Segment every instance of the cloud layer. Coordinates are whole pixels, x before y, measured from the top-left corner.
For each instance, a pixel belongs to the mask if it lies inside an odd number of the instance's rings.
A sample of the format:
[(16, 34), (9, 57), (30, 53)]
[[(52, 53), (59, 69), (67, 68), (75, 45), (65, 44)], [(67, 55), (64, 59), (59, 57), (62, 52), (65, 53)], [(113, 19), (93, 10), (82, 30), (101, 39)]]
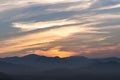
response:
[(120, 7), (120, 1), (118, 0), (64, 0), (2, 0), (0, 3), (1, 10), (0, 11), (0, 55), (1, 57), (10, 56), (19, 56), (32, 53), (48, 56), (55, 56), (66, 57), (76, 55), (83, 55), (89, 57), (105, 57), (120, 56), (119, 54), (120, 50), (118, 48), (120, 47), (119, 42), (120, 44), (120, 37), (119, 39), (120, 31), (120, 11), (119, 13)]

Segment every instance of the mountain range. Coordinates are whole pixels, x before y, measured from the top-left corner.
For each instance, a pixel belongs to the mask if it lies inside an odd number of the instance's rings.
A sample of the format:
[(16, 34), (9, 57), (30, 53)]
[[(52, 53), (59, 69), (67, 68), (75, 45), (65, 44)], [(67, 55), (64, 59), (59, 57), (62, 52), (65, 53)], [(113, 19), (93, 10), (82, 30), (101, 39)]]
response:
[[(73, 56), (65, 58), (54, 57), (50, 57), (35, 55), (36, 54), (32, 54), (21, 57), (14, 57), (0, 58), (0, 70), (1, 74), (0, 75), (5, 74), (10, 76), (10, 78), (9, 80), (29, 80), (39, 79), (40, 80), (67, 80), (65, 79), (71, 80), (76, 79), (81, 80), (79, 79), (89, 80), (90, 78), (94, 80), (97, 80), (93, 78), (96, 76), (97, 76), (96, 78), (102, 79), (106, 79), (113, 80), (114, 77), (115, 78), (120, 79), (120, 58), (111, 57), (109, 58), (100, 58), (92, 59), (82, 56)], [(88, 76), (88, 78), (84, 77), (87, 76)], [(0, 79), (0, 80), (4, 80), (5, 79)], [(101, 77), (103, 78), (98, 78)], [(112, 76), (113, 78), (111, 78)]]

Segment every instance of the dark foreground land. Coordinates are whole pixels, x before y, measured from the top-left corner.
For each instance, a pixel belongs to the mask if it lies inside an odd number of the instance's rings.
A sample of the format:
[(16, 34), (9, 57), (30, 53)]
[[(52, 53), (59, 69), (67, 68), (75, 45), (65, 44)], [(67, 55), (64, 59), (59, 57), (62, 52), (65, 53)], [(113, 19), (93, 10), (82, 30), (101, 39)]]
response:
[(23, 57), (19, 57), (1, 58), (0, 61), (0, 80), (120, 80), (120, 59), (118, 58), (112, 58), (94, 59), (89, 59), (85, 57), (74, 57), (64, 58), (62, 59), (58, 57), (51, 58), (42, 56), (32, 55), (28, 55)]

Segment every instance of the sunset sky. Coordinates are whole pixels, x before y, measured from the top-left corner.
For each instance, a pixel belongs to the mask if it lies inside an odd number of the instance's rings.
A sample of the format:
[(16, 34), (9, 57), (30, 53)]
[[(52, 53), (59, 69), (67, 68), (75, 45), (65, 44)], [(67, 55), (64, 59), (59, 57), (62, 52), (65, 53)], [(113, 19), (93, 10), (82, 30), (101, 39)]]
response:
[(47, 56), (52, 57), (57, 56), (61, 57), (78, 56), (84, 56), (92, 58), (101, 57), (120, 57), (120, 0), (0, 0), (0, 57), (21, 56), (27, 55), (30, 54), (35, 54)]

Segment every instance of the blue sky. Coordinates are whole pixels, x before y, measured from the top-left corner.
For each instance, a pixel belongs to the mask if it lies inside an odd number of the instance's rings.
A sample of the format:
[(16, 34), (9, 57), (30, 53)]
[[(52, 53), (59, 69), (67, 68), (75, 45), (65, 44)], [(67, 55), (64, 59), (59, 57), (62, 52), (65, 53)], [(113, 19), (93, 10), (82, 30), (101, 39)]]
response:
[(120, 37), (119, 39), (120, 31), (120, 1), (118, 0), (65, 0), (1, 0), (0, 5), (0, 57), (17, 56), (21, 56), (33, 53), (40, 55), (50, 56), (55, 57), (53, 56), (66, 57), (76, 55), (91, 57), (120, 57), (120, 49), (119, 51), (120, 45)]

